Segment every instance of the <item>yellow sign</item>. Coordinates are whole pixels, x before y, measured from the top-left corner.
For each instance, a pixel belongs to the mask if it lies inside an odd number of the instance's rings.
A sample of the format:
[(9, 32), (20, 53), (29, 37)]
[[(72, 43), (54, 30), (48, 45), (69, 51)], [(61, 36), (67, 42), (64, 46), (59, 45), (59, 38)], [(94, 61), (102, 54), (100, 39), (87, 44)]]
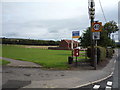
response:
[(72, 36), (72, 38), (80, 38), (80, 36)]
[(102, 22), (93, 22), (92, 25), (92, 32), (101, 32), (102, 30)]

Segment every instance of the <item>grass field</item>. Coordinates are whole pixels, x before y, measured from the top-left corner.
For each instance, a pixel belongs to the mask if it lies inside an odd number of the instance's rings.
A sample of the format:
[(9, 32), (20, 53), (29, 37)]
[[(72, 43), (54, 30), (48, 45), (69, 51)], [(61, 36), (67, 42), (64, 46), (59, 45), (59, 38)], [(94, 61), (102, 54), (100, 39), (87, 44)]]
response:
[[(2, 48), (2, 56), (5, 57), (19, 60), (28, 61), (36, 63), (41, 65), (46, 68), (55, 68), (66, 69), (70, 66), (67, 64), (68, 60), (68, 56), (71, 56), (71, 51), (65, 50), (51, 50), (36, 48), (26, 48), (18, 46), (8, 45), (3, 45)], [(85, 57), (81, 57), (79, 58), (83, 58)]]
[(0, 65), (5, 65), (11, 63), (9, 61), (3, 60), (0, 59)]

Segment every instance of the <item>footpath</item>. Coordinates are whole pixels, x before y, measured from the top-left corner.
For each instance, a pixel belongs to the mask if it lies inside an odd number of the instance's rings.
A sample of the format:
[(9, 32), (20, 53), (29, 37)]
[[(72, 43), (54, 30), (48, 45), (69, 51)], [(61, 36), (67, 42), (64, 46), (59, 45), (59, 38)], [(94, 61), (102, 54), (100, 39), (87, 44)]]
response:
[[(31, 83), (30, 84), (19, 89), (20, 90), (22, 90), (24, 88), (77, 88), (87, 85), (102, 81), (103, 80), (104, 80), (112, 76), (114, 72), (115, 65), (117, 56), (118, 56), (118, 51), (116, 50), (114, 55), (113, 57), (105, 67), (101, 69), (93, 70), (65, 70), (60, 71), (56, 70), (57, 71), (52, 70), (48, 71), (49, 70), (44, 70), (44, 72), (47, 72), (49, 74), (49, 78), (47, 75), (43, 77), (46, 79), (42, 79), (40, 81), (38, 76), (38, 80), (31, 80)], [(19, 64), (17, 60), (16, 60), (5, 58), (2, 59), (10, 61), (12, 62), (7, 66), (24, 67), (42, 67), (36, 64), (23, 61), (19, 61)], [(59, 73), (63, 73), (60, 78), (59, 75), (54, 76), (56, 77), (50, 78), (50, 76), (54, 74)]]
[(3, 57), (0, 57), (0, 59), (6, 60), (12, 62), (6, 65), (8, 66), (15, 67), (29, 67), (27, 68), (32, 67), (30, 68), (35, 67), (37, 68), (38, 66), (38, 68), (42, 66), (39, 65), (31, 62), (16, 60), (12, 59)]

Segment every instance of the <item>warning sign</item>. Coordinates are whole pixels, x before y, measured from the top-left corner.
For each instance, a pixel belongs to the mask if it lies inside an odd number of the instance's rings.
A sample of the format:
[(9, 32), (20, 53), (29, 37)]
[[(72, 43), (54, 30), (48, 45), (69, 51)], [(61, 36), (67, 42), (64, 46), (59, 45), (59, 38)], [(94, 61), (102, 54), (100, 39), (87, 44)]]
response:
[(93, 22), (92, 25), (92, 32), (101, 32), (102, 30), (102, 22)]

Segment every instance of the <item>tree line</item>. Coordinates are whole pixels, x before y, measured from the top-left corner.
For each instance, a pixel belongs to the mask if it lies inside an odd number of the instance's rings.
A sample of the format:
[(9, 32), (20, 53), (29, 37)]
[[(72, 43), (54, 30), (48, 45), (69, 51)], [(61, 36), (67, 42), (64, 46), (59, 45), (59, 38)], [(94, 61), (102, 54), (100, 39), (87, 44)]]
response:
[(27, 39), (23, 39), (9, 38), (0, 38), (1, 39), (0, 42), (2, 44), (12, 44), (25, 45), (41, 45), (42, 46), (43, 45), (48, 46), (52, 45), (53, 46), (59, 45), (60, 41), (46, 40), (39, 40)]
[[(102, 32), (100, 32), (100, 40), (98, 40), (98, 46), (101, 46), (106, 48), (106, 47), (110, 46), (115, 47), (116, 45), (114, 40), (112, 39), (110, 38), (112, 37), (110, 37), (112, 33), (114, 33), (119, 30), (116, 22), (114, 21), (110, 21), (106, 23), (102, 26)], [(91, 27), (88, 27), (84, 32), (83, 34), (79, 39), (81, 43), (81, 46), (86, 47), (90, 46), (91, 45), (90, 36), (91, 31)]]

